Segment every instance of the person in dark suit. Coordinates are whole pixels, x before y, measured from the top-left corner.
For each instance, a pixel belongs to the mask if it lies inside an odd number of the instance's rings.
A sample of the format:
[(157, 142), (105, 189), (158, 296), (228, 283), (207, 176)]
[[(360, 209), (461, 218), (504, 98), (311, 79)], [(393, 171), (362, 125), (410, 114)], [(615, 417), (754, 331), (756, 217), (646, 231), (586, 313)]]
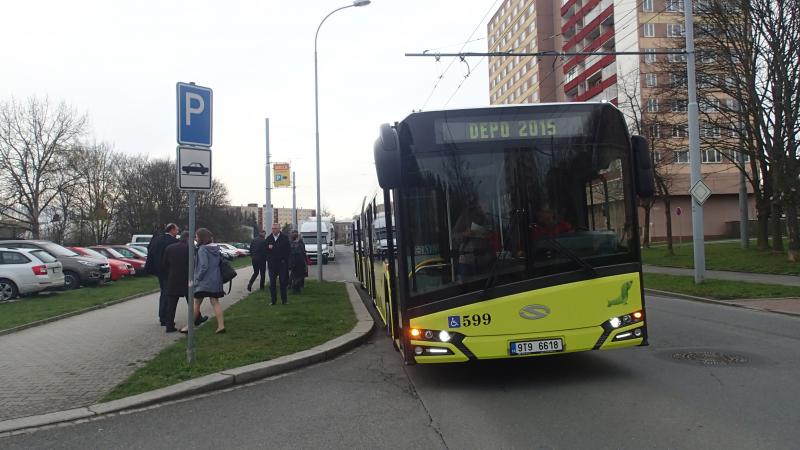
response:
[(254, 271), (247, 286), (247, 290), (250, 291), (255, 280), (260, 274), (259, 289), (263, 290), (265, 282), (266, 262), (266, 252), (267, 250), (265, 238), (266, 233), (263, 229), (259, 231), (259, 236), (254, 239), (253, 240), (250, 245), (251, 263)]
[(281, 233), (278, 224), (272, 224), (272, 232), (266, 239), (266, 252), (270, 283), (271, 305), (275, 305), (277, 301), (277, 289), (276, 282), (279, 277), (280, 280), (280, 287), (282, 304), (287, 304), (288, 267), (288, 262), (290, 251), (290, 245), (289, 238)]
[[(189, 286), (188, 281), (188, 253), (189, 231), (184, 231), (181, 235), (181, 239), (167, 247), (164, 253), (161, 266), (167, 275), (166, 292), (166, 296), (167, 302), (165, 319), (167, 324), (166, 329), (167, 333), (178, 331), (175, 326), (175, 318), (177, 306), (180, 297), (184, 297), (191, 308), (190, 297), (188, 291)], [(199, 325), (207, 319), (207, 315), (195, 319), (195, 325)]]
[(164, 233), (152, 239), (148, 246), (148, 252), (145, 269), (149, 274), (158, 276), (160, 291), (158, 316), (161, 326), (168, 326), (169, 324), (166, 319), (166, 312), (167, 302), (165, 293), (167, 281), (167, 273), (162, 269), (162, 264), (164, 253), (167, 247), (174, 243), (178, 242), (177, 236), (179, 232), (178, 225), (171, 223), (164, 228)]

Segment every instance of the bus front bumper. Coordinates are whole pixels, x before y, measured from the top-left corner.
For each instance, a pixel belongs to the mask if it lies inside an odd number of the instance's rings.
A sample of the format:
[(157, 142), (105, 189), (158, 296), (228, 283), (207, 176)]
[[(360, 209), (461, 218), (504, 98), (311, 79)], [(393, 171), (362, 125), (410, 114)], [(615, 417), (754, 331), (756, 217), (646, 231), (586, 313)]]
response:
[[(645, 321), (613, 329), (601, 326), (568, 330), (561, 330), (555, 333), (547, 332), (510, 335), (484, 336), (469, 336), (453, 333), (450, 342), (438, 342), (434, 340), (410, 340), (410, 351), (415, 363), (442, 363), (463, 362), (475, 360), (534, 357), (593, 350), (605, 350), (643, 345), (647, 345), (647, 335)], [(514, 343), (523, 343), (552, 342), (558, 340), (561, 344), (559, 349), (555, 350), (550, 349), (523, 354), (512, 354), (511, 348)]]

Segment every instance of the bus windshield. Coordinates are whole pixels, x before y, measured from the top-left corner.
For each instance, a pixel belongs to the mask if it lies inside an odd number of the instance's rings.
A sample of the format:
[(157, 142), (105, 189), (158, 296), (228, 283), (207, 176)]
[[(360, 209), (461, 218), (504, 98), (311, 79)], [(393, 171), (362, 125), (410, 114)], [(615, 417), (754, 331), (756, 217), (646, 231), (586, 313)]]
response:
[(586, 140), (541, 139), (522, 141), (489, 141), (467, 146), (437, 146), (440, 150), (405, 154), (406, 179), (401, 197), (406, 234), (403, 243), (408, 261), (411, 304), (419, 304), (503, 284), (573, 271), (585, 271), (589, 277), (597, 275), (594, 268), (637, 261), (634, 239), (634, 215), (626, 135), (617, 143), (594, 144)]

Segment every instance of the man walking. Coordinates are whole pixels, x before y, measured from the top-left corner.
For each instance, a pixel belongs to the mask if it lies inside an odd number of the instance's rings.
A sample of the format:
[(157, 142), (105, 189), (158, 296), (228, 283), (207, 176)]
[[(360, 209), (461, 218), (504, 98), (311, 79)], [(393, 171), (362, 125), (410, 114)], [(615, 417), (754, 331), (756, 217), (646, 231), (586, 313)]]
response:
[(290, 250), (289, 238), (280, 232), (279, 225), (274, 223), (272, 226), (272, 232), (266, 239), (266, 251), (270, 283), (271, 304), (275, 306), (277, 299), (277, 288), (276, 284), (278, 277), (280, 280), (280, 287), (282, 304), (287, 304), (288, 265), (288, 261)]
[[(165, 313), (166, 331), (168, 333), (178, 331), (175, 326), (175, 319), (177, 304), (180, 297), (186, 298), (189, 308), (193, 308), (188, 291), (188, 255), (189, 235), (189, 231), (184, 231), (181, 235), (181, 239), (176, 243), (170, 245), (165, 249), (162, 264), (163, 271), (167, 274), (167, 281), (165, 290), (166, 294), (166, 309)], [(202, 316), (194, 321), (196, 326), (207, 320), (207, 316)]]
[(247, 286), (247, 290), (251, 291), (254, 282), (260, 275), (259, 285), (259, 289), (264, 290), (267, 250), (265, 236), (266, 234), (264, 230), (260, 230), (258, 237), (254, 238), (250, 245), (251, 262), (254, 271)]
[(146, 273), (158, 276), (160, 290), (159, 307), (158, 313), (161, 326), (168, 326), (166, 319), (166, 314), (167, 300), (166, 295), (167, 273), (162, 269), (162, 264), (164, 253), (167, 247), (172, 244), (178, 242), (176, 237), (179, 232), (178, 225), (171, 223), (164, 228), (164, 233), (152, 239), (148, 246), (148, 254), (145, 267)]

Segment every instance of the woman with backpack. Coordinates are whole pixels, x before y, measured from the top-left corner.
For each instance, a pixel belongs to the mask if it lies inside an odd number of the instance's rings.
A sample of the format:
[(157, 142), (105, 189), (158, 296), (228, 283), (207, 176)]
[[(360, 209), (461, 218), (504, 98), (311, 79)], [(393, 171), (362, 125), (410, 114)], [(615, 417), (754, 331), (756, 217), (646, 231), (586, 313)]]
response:
[(220, 267), (222, 257), (218, 246), (214, 245), (212, 232), (205, 228), (199, 228), (196, 233), (196, 239), (198, 247), (195, 259), (193, 285), (194, 283), (194, 314), (196, 318), (200, 316), (200, 307), (204, 298), (209, 297), (217, 320), (217, 334), (225, 333), (224, 316), (219, 300), (224, 296), (223, 285), (223, 279)]

